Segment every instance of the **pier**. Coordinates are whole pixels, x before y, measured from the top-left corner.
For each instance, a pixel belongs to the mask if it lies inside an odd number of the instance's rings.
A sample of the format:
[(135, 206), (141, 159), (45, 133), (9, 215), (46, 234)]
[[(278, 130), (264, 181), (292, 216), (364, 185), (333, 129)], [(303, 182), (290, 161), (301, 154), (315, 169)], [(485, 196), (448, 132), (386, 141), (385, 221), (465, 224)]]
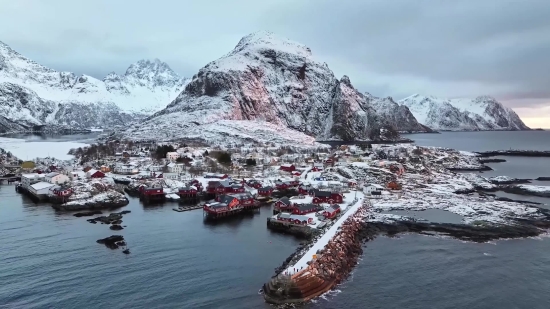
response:
[(172, 209), (175, 211), (180, 212), (184, 212), (194, 210), (201, 209), (204, 207), (200, 205), (194, 205), (192, 206), (182, 206), (175, 208)]
[(370, 202), (362, 196), (354, 204), (350, 206), (334, 224), (292, 265), (283, 270), (264, 285), (262, 289), (265, 301), (277, 305), (306, 302), (327, 292), (346, 278), (354, 267), (362, 251), (361, 246), (362, 244), (358, 234), (361, 229), (366, 212), (370, 207)]
[(21, 177), (0, 177), (0, 184), (4, 184), (2, 183), (7, 182), (8, 184), (15, 183), (19, 181), (21, 181)]

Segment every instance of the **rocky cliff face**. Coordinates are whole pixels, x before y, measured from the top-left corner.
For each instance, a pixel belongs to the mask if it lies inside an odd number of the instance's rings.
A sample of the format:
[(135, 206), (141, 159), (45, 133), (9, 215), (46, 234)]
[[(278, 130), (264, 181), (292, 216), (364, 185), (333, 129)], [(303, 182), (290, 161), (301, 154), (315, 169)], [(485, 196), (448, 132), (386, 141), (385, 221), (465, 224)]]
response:
[(157, 59), (153, 61), (143, 60), (131, 65), (123, 76), (112, 73), (105, 77), (103, 81), (87, 75), (78, 76), (70, 72), (59, 72), (43, 66), (19, 54), (4, 43), (0, 42), (0, 132), (19, 130), (26, 130), (35, 125), (67, 125), (74, 129), (97, 127), (109, 127), (115, 125), (125, 126), (163, 108), (181, 92), (188, 80), (180, 77), (164, 63)]
[[(127, 137), (148, 138), (155, 137), (163, 139), (168, 137), (159, 133), (171, 129), (170, 137), (185, 137), (188, 133), (185, 129), (177, 130), (178, 125), (191, 123), (197, 126), (210, 126), (220, 120), (250, 121), (260, 127), (266, 122), (298, 131), (321, 140), (326, 139), (343, 139), (347, 140), (368, 139), (371, 128), (392, 125), (402, 126), (394, 115), (389, 116), (394, 109), (403, 114), (406, 108), (394, 104), (386, 106), (386, 101), (372, 97), (368, 98), (355, 89), (347, 77), (338, 80), (326, 64), (316, 61), (309, 48), (299, 43), (277, 37), (271, 33), (259, 32), (244, 37), (229, 54), (208, 64), (199, 71), (181, 94), (163, 110), (155, 114), (142, 124), (126, 132)], [(423, 127), (411, 118), (406, 125), (424, 131)], [(376, 102), (376, 109), (370, 104)]]
[(429, 96), (414, 95), (399, 101), (400, 105), (408, 107), (418, 121), (431, 128), (437, 130), (464, 131), (495, 130), (530, 130), (513, 110), (504, 106), (493, 98), (486, 96), (482, 96), (472, 99), (441, 99)]

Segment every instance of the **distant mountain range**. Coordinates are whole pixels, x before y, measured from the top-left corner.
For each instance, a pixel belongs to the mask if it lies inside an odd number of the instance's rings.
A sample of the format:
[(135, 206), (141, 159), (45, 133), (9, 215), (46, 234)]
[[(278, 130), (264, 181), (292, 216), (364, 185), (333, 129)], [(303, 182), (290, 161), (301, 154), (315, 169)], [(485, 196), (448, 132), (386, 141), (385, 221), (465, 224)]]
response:
[(355, 140), (395, 138), (395, 133), (388, 137), (386, 132), (430, 132), (434, 130), (524, 130), (529, 129), (514, 112), (490, 97), (480, 97), (470, 100), (447, 100), (415, 95), (396, 102), (391, 97), (381, 98), (357, 91), (347, 76), (337, 79), (327, 65), (315, 59), (307, 46), (261, 31), (243, 37), (234, 49), (224, 56), (207, 64), (191, 79), (182, 78), (159, 60), (142, 60), (130, 66), (122, 77), (111, 72), (102, 81), (86, 75), (78, 76), (68, 72), (58, 72), (40, 65), (22, 56), (0, 42), (0, 131), (19, 130), (43, 124), (62, 125), (77, 128), (124, 126), (117, 135), (122, 138), (156, 140), (194, 139), (213, 144), (253, 142), (271, 142), (283, 144), (312, 144), (317, 140)]
[(435, 130), (460, 131), (503, 130), (530, 130), (512, 109), (504, 106), (495, 99), (488, 96), (482, 96), (471, 99), (441, 99), (430, 96), (423, 96), (416, 94), (397, 102), (400, 104), (408, 107), (418, 121)]
[[(433, 130), (518, 130), (529, 129), (513, 111), (489, 97), (480, 97), (473, 100), (439, 100), (429, 97), (423, 98), (417, 95), (396, 102), (391, 97), (379, 98), (356, 90), (347, 76), (337, 79), (326, 64), (315, 60), (309, 48), (301, 44), (262, 31), (245, 36), (231, 52), (200, 69), (180, 95), (163, 110), (156, 113), (145, 121), (127, 131), (124, 136), (128, 138), (159, 139), (173, 139), (191, 137), (218, 143), (230, 140), (266, 140), (255, 136), (268, 134), (264, 130), (266, 123), (298, 132), (288, 137), (288, 131), (270, 132), (272, 139), (282, 142), (304, 133), (318, 140), (350, 140), (379, 138), (380, 129), (391, 128), (401, 132), (429, 132)], [(241, 123), (247, 123), (245, 131)]]
[(94, 127), (102, 127), (125, 126), (163, 108), (179, 94), (189, 80), (179, 76), (166, 64), (157, 59), (152, 61), (141, 60), (131, 65), (122, 76), (110, 72), (102, 81), (87, 75), (78, 76), (70, 72), (59, 72), (41, 65), (19, 54), (4, 43), (0, 42), (0, 132), (28, 130), (36, 126), (53, 125), (79, 129)]

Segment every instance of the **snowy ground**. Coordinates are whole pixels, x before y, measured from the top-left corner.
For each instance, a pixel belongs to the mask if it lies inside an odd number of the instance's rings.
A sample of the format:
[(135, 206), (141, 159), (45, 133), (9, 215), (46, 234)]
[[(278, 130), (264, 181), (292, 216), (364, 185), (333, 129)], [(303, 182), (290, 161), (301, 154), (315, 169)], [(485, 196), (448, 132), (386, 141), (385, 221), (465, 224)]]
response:
[[(402, 190), (394, 191), (385, 190), (380, 198), (373, 200), (373, 210), (380, 212), (388, 212), (393, 210), (418, 211), (429, 209), (439, 209), (447, 211), (463, 216), (465, 224), (477, 221), (482, 221), (495, 223), (512, 224), (511, 218), (532, 218), (540, 215), (538, 208), (514, 202), (498, 201), (493, 196), (479, 196), (475, 194), (457, 194), (458, 190), (463, 192), (480, 188), (490, 190), (498, 187), (477, 173), (454, 173), (446, 169), (446, 167), (460, 168), (466, 166), (477, 166), (476, 159), (471, 153), (439, 148), (421, 147), (424, 152), (422, 164), (404, 163), (405, 173), (401, 176), (391, 173), (386, 165), (380, 164), (380, 161), (374, 160), (349, 164), (345, 168), (345, 173), (366, 183), (380, 185), (385, 187), (392, 178), (402, 185)], [(540, 192), (547, 188), (524, 185), (520, 185), (522, 188)]]
[(362, 193), (358, 193), (358, 201), (347, 210), (314, 244), (294, 265), (288, 267), (285, 271), (285, 273), (294, 273), (293, 269), (300, 269), (303, 267), (307, 267), (307, 262), (311, 261), (318, 250), (323, 249), (336, 233), (342, 224), (361, 207), (363, 202), (364, 196)]
[(23, 139), (7, 138), (0, 137), (0, 148), (2, 148), (6, 151), (11, 152), (13, 155), (22, 160), (31, 160), (37, 158), (51, 157), (62, 160), (74, 159), (72, 155), (67, 155), (70, 149), (89, 146), (87, 144), (76, 142), (28, 142)]

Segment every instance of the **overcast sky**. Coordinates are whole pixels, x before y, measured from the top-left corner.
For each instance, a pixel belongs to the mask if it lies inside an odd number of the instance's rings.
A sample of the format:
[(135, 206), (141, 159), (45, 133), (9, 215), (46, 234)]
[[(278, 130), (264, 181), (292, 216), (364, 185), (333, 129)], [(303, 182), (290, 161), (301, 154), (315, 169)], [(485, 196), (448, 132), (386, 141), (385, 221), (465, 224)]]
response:
[(380, 96), (390, 96), (399, 99), (415, 93), (445, 97), (469, 97), (485, 94), (494, 96), (517, 111), (527, 124), (536, 127), (550, 127), (550, 0), (304, 0), (198, 0), (194, 1), (178, 0), (75, 0), (0, 0), (0, 40), (31, 59), (54, 69), (88, 74), (100, 78), (112, 71), (122, 74), (130, 64), (140, 59), (160, 58), (181, 75), (191, 77), (205, 64), (229, 52), (244, 35), (260, 30), (267, 30), (309, 46), (315, 57), (327, 63), (337, 76), (348, 75), (356, 88)]

